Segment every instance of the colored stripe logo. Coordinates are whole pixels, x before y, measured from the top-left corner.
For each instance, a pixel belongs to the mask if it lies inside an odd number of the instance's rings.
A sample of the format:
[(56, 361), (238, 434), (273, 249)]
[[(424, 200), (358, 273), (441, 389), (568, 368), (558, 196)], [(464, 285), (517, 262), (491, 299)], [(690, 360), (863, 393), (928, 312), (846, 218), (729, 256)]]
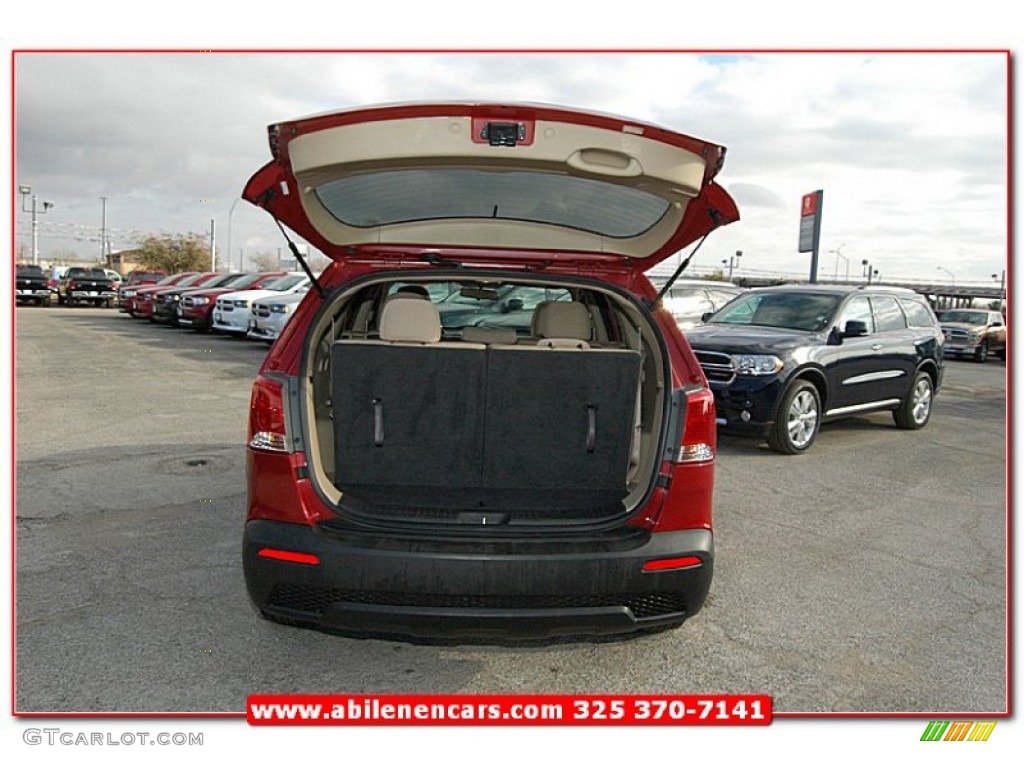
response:
[(920, 741), (987, 741), (996, 725), (996, 721), (930, 721), (921, 737)]

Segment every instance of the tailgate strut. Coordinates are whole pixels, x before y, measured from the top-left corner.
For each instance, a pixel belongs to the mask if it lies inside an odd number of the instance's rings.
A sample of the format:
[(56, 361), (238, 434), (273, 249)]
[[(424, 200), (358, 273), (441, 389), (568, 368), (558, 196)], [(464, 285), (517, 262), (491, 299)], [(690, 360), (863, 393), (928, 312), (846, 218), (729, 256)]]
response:
[(295, 244), (290, 238), (279, 220), (271, 214), (272, 218), (279, 228), (287, 243), (291, 252), (301, 266), (313, 285), (321, 299), (325, 298), (325, 293), (323, 288), (320, 284)]
[(652, 308), (658, 305), (682, 273), (688, 266), (696, 253), (707, 238), (710, 233), (709, 231), (699, 240), (691, 252), (680, 264), (676, 270), (665, 284), (654, 300), (650, 302), (650, 307)]

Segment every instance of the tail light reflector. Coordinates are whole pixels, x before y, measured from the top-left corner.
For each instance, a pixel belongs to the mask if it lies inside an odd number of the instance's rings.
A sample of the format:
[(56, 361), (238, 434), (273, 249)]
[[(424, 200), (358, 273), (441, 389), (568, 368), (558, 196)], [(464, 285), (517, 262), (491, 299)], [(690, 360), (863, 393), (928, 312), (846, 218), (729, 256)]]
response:
[(258, 551), (258, 555), (265, 558), (309, 565), (317, 565), (321, 562), (316, 555), (300, 552), (270, 548), (263, 548)]
[(652, 572), (693, 567), (702, 565), (701, 558), (694, 556), (679, 557), (659, 560), (654, 560), (646, 562), (643, 567), (643, 572)]

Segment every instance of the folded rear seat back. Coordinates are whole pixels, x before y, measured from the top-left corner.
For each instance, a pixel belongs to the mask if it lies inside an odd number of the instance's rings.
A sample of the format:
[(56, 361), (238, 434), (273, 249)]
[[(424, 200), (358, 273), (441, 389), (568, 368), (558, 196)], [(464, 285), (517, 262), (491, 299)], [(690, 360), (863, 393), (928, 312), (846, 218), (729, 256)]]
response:
[(626, 350), (583, 351), (554, 348), (494, 347), (488, 350), (486, 433), (483, 475), (488, 487), (509, 493), (514, 489), (547, 490), (561, 494), (585, 493), (603, 503), (620, 502), (625, 494), (640, 369), (640, 354)]
[(389, 509), (407, 507), (461, 511), (497, 510), (513, 512), (528, 510), (577, 511), (583, 515), (620, 512), (626, 491), (641, 361), (637, 351), (512, 345), (441, 342), (436, 309), (427, 302), (392, 299), (384, 306), (380, 341), (338, 340), (332, 347), (335, 462), (335, 480), (345, 503), (361, 503)]

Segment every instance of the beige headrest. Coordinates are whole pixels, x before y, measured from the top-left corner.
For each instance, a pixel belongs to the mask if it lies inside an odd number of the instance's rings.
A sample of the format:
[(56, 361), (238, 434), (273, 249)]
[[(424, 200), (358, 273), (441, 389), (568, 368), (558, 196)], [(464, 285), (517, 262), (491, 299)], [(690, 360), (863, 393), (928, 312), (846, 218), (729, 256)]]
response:
[(532, 334), (539, 338), (563, 338), (587, 340), (591, 339), (591, 325), (589, 312), (584, 304), (577, 302), (551, 301), (542, 301), (535, 310), (532, 323)]
[(435, 343), (441, 339), (441, 326), (439, 312), (435, 305), (419, 297), (395, 295), (384, 304), (380, 324), (380, 338), (385, 341), (423, 343)]

